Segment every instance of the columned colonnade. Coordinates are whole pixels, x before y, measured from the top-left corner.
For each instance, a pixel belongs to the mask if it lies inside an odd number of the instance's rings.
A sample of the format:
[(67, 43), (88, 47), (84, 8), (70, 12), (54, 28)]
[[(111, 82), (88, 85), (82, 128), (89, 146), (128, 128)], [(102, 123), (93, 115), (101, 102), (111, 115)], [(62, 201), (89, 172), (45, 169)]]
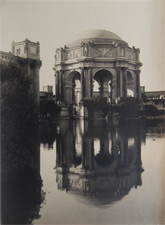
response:
[[(86, 98), (94, 97), (94, 85), (93, 85), (95, 78), (95, 74), (92, 67), (84, 67), (70, 72), (68, 76), (68, 78), (70, 74), (70, 78), (66, 79), (67, 78), (66, 74), (68, 74), (63, 70), (57, 71), (55, 75), (56, 79), (56, 98), (62, 102), (64, 102), (67, 107), (69, 104), (73, 104), (74, 99), (73, 95), (74, 95), (75, 84), (73, 81), (77, 73), (79, 76), (79, 80), (81, 85), (80, 90), (81, 88), (81, 99)], [(111, 82), (106, 84), (103, 83), (99, 84), (99, 97), (109, 97), (107, 93), (108, 93), (108, 86), (109, 84), (111, 90), (110, 93), (112, 96), (113, 101), (116, 102), (122, 97), (128, 97), (128, 90), (130, 87), (133, 93), (133, 97), (137, 98), (138, 102), (140, 99), (140, 70), (133, 71), (130, 72), (128, 68), (124, 67), (119, 67), (112, 70), (114, 74), (110, 73), (108, 68), (104, 69), (100, 68), (99, 72), (102, 72), (102, 74), (106, 71), (112, 77), (107, 80)], [(131, 86), (129, 83), (128, 78), (127, 80), (128, 74), (128, 73), (133, 74), (132, 78)]]

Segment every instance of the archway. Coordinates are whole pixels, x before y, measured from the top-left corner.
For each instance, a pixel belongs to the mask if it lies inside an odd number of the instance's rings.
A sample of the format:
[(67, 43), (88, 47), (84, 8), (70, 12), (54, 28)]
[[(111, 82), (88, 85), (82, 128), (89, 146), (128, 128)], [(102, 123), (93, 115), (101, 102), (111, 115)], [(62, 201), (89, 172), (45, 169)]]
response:
[(93, 80), (93, 97), (99, 97), (99, 83), (95, 80)]
[(128, 71), (127, 74), (127, 96), (130, 97), (134, 97), (133, 81), (133, 79), (132, 74)]
[(66, 97), (66, 101), (68, 106), (72, 105), (79, 106), (79, 103), (81, 99), (81, 77), (80, 73), (76, 71), (72, 71), (72, 72), (68, 74), (66, 81), (66, 91), (65, 89)]
[(94, 80), (98, 83), (99, 87), (99, 97), (102, 98), (107, 98), (108, 101), (112, 103), (112, 81), (113, 75), (108, 70), (102, 69), (98, 71), (97, 71), (94, 76)]

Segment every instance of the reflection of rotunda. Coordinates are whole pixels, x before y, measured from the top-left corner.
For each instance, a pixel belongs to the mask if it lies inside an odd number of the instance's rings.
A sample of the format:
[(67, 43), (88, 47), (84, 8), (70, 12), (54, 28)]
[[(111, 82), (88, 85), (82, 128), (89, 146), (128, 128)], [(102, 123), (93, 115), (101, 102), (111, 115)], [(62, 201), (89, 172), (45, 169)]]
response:
[(129, 193), (131, 189), (142, 185), (141, 173), (143, 172), (141, 157), (141, 146), (140, 127), (138, 121), (126, 121), (126, 123), (119, 124), (107, 123), (102, 120), (89, 121), (87, 120), (67, 120), (59, 123), (60, 132), (56, 139), (56, 181), (59, 190), (66, 190), (68, 194), (73, 194), (80, 197), (82, 201), (86, 199), (89, 202), (86, 204), (103, 205), (111, 204), (121, 199)]
[(110, 103), (117, 103), (120, 98), (130, 96), (135, 97), (138, 101), (140, 97), (140, 66), (142, 65), (139, 60), (139, 50), (134, 47), (130, 48), (126, 42), (122, 40), (119, 36), (109, 31), (103, 30), (89, 30), (76, 37), (76, 40), (69, 43), (65, 46), (56, 50), (55, 60), (56, 82), (56, 95), (57, 101), (62, 102), (62, 105), (67, 107), (71, 104), (79, 105), (81, 99), (96, 97), (97, 88), (98, 86), (98, 98), (105, 98)]

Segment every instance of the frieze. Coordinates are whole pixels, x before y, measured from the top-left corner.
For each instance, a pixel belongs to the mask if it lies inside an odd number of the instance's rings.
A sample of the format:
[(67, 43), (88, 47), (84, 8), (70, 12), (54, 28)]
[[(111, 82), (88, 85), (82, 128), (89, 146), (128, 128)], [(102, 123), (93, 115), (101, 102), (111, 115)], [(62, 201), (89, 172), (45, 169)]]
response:
[(101, 57), (110, 58), (114, 57), (114, 53), (113, 49), (101, 48), (96, 48), (98, 49), (94, 49), (94, 57)]
[(78, 58), (82, 57), (81, 56), (81, 49), (76, 49), (78, 50), (67, 51), (66, 54), (66, 60)]

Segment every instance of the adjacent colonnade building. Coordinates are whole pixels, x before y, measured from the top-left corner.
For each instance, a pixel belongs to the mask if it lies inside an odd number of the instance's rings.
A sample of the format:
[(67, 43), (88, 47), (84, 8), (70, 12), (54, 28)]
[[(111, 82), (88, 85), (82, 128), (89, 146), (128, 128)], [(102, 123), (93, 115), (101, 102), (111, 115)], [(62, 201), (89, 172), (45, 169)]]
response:
[(31, 96), (37, 108), (39, 108), (40, 99), (39, 92), (39, 73), (42, 63), (40, 59), (40, 46), (39, 42), (36, 43), (31, 41), (27, 39), (26, 40), (19, 42), (13, 42), (12, 45), (12, 52), (7, 53), (7, 52), (0, 51), (0, 64), (4, 63), (7, 64), (13, 63), (16, 64), (25, 69), (25, 76), (29, 77), (30, 83), (31, 83), (29, 92), (29, 96)]

